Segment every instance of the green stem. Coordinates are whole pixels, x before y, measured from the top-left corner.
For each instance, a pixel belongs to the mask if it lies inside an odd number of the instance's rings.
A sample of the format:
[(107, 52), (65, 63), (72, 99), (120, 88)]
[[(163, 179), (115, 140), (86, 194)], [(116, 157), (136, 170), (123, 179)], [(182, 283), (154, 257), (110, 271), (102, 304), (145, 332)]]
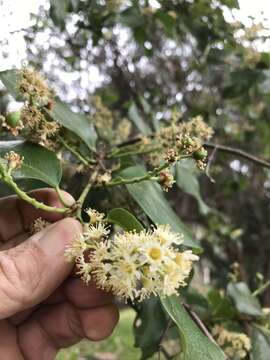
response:
[(261, 286), (256, 290), (254, 291), (252, 295), (255, 297), (256, 297), (262, 294), (270, 285), (270, 281), (269, 279), (266, 283)]
[(52, 207), (38, 201), (30, 196), (18, 187), (18, 185), (14, 182), (12, 177), (4, 170), (2, 166), (0, 166), (1, 179), (10, 187), (12, 188), (14, 192), (18, 195), (18, 197), (34, 206), (35, 208), (44, 210), (50, 212), (66, 213), (69, 209), (65, 207), (63, 208)]
[(153, 170), (148, 172), (148, 173), (143, 176), (139, 177), (136, 177), (129, 179), (120, 178), (110, 182), (103, 186), (109, 187), (119, 185), (124, 185), (129, 184), (136, 183), (148, 180), (157, 181), (158, 179), (159, 172), (172, 165), (166, 162)]
[(73, 205), (68, 204), (66, 201), (66, 200), (63, 195), (62, 191), (59, 187), (58, 185), (56, 188), (55, 188), (58, 195), (59, 199), (64, 207), (69, 208), (71, 208)]
[(108, 155), (108, 158), (118, 158), (131, 155), (141, 155), (146, 154), (157, 151), (161, 149), (160, 147), (156, 147), (154, 148), (139, 150), (136, 151), (136, 150), (124, 152), (114, 152)]
[(66, 142), (63, 138), (59, 136), (58, 139), (63, 146), (68, 150), (81, 162), (85, 165), (88, 166), (91, 164), (89, 163), (95, 163), (94, 161), (92, 162), (88, 161), (72, 146)]
[(79, 197), (76, 203), (77, 203), (77, 208), (76, 215), (79, 220), (82, 221), (81, 211), (83, 206), (83, 204), (92, 186), (92, 184), (96, 177), (98, 173), (97, 169), (91, 176), (86, 186)]

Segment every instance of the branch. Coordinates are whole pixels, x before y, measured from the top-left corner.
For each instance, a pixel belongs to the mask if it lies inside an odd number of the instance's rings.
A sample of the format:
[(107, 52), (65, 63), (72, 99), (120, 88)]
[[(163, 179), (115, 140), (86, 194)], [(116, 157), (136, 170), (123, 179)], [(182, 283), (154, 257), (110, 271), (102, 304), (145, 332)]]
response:
[(104, 185), (104, 186), (109, 187), (119, 185), (123, 185), (141, 182), (143, 181), (150, 180), (157, 181), (158, 179), (159, 172), (171, 166), (171, 164), (167, 162), (165, 162), (165, 163), (155, 168), (151, 171), (148, 172), (144, 175), (140, 177), (136, 177), (129, 179), (121, 178), (117, 178), (114, 180)]
[(202, 145), (206, 148), (219, 150), (224, 152), (244, 158), (259, 165), (270, 169), (270, 164), (269, 162), (265, 160), (255, 156), (240, 149), (234, 148), (224, 145), (209, 143), (205, 143)]
[(89, 166), (90, 166), (90, 164), (76, 149), (65, 141), (63, 138), (59, 136), (58, 139), (60, 143), (76, 157), (77, 157), (79, 161), (83, 163), (84, 165)]
[(35, 208), (44, 210), (50, 212), (67, 213), (70, 209), (65, 207), (61, 208), (60, 208), (49, 206), (43, 203), (38, 201), (34, 198), (31, 197), (26, 193), (18, 187), (18, 186), (13, 180), (12, 176), (8, 174), (1, 168), (0, 167), (1, 176), (1, 180), (2, 180), (10, 187), (11, 187), (18, 196), (18, 197), (34, 206)]
[(270, 280), (268, 280), (268, 281), (256, 290), (254, 291), (252, 295), (255, 297), (259, 296), (260, 295), (266, 290), (267, 290), (268, 287), (269, 289), (270, 284)]
[[(207, 143), (203, 143), (203, 146), (208, 149), (212, 149), (217, 150), (234, 155), (236, 155), (252, 162), (263, 167), (268, 168), (270, 169), (270, 162), (267, 161), (251, 154), (240, 149), (231, 147), (224, 145), (217, 144), (206, 142)], [(120, 148), (128, 145), (132, 145), (137, 143), (137, 142), (141, 141), (141, 137), (138, 136), (126, 141), (116, 145), (116, 146)], [(154, 135), (150, 135), (151, 138)]]
[(183, 303), (183, 305), (186, 310), (190, 316), (203, 333), (214, 343), (218, 346), (216, 343), (216, 342), (206, 327), (202, 322), (195, 312), (194, 312), (188, 304)]

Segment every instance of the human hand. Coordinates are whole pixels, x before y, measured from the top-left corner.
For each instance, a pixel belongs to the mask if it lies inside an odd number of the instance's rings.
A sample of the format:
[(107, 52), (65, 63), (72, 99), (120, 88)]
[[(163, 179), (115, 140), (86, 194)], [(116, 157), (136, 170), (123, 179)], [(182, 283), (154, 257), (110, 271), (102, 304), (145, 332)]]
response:
[[(64, 256), (65, 248), (81, 230), (80, 223), (71, 218), (61, 219), (61, 215), (34, 209), (30, 204), (24, 202), (16, 197), (12, 196), (0, 200), (0, 352), (5, 360), (49, 360), (54, 359), (59, 349), (70, 346), (85, 338), (96, 341), (104, 338), (110, 335), (118, 320), (118, 309), (113, 305), (111, 295), (95, 288), (94, 283), (87, 286), (79, 279), (72, 275), (73, 265), (67, 262)], [(41, 201), (52, 206), (61, 206), (55, 191), (48, 189), (43, 189), (32, 192), (32, 196)], [(54, 224), (29, 238), (28, 230), (30, 225), (39, 216)], [(70, 195), (66, 194), (66, 201), (74, 201)]]

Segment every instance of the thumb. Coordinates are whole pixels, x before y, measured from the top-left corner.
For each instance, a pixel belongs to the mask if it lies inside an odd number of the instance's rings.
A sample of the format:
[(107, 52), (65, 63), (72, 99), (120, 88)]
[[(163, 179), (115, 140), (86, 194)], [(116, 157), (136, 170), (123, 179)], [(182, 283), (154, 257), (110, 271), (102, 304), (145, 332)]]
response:
[(73, 240), (75, 236), (81, 232), (81, 226), (79, 222), (70, 218), (66, 218), (52, 225), (31, 237), (23, 243), (16, 247), (5, 251), (0, 252), (0, 319), (5, 318), (35, 305), (42, 301), (46, 298), (63, 282), (70, 272), (73, 266), (67, 262), (64, 255), (65, 247)]

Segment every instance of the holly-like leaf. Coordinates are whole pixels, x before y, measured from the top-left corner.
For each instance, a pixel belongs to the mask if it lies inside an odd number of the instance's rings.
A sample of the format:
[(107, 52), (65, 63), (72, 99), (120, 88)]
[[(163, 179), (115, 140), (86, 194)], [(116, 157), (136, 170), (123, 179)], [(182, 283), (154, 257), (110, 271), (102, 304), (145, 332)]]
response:
[(67, 105), (60, 101), (56, 101), (56, 102), (51, 112), (51, 114), (55, 121), (56, 121), (72, 132), (76, 134), (79, 138), (83, 140), (86, 145), (92, 150), (96, 149), (95, 148), (95, 144), (97, 139), (97, 135), (93, 125), (84, 115), (71, 111)]
[(162, 337), (168, 321), (166, 314), (163, 309), (160, 301), (158, 297), (153, 297), (141, 303), (138, 310), (134, 325), (135, 345), (136, 347), (140, 347), (142, 354), (141, 360), (147, 359), (151, 356), (157, 351)]
[[(159, 224), (170, 224), (173, 230), (184, 234), (184, 245), (196, 248), (198, 251), (202, 249), (195, 243), (189, 230), (173, 210), (168, 202), (165, 197), (161, 188), (159, 184), (151, 181), (142, 181), (142, 182), (126, 185), (129, 192), (134, 199), (154, 223)], [(141, 166), (137, 165), (139, 166), (134, 166), (124, 169), (120, 174), (121, 177), (130, 179), (136, 177), (144, 176), (146, 173), (145, 169)]]
[(261, 308), (259, 302), (252, 294), (250, 290), (247, 285), (243, 282), (240, 282), (236, 283), (229, 283), (227, 289), (227, 293), (233, 300), (238, 311), (241, 313), (252, 316), (260, 316), (262, 315)]
[(144, 228), (141, 223), (137, 220), (135, 216), (128, 211), (122, 208), (115, 208), (108, 212), (107, 218), (108, 222), (113, 223), (118, 225), (122, 228), (127, 231), (131, 231), (135, 230), (135, 231), (139, 232), (144, 229)]
[(2, 141), (0, 144), (0, 156), (3, 157), (8, 151), (13, 151), (23, 156), (23, 163), (21, 167), (17, 170), (12, 173), (15, 179), (34, 179), (39, 180), (53, 187), (57, 187), (60, 182), (62, 174), (60, 163), (56, 156), (53, 152), (46, 149), (38, 145), (30, 143), (17, 141)]
[(197, 177), (198, 175), (193, 160), (189, 159), (184, 159), (179, 162), (175, 165), (176, 175), (176, 184), (185, 192), (193, 196), (197, 199), (200, 211), (204, 215), (209, 214), (210, 209), (205, 203), (202, 198), (200, 192), (199, 182)]
[(175, 295), (161, 299), (162, 304), (164, 308), (172, 319), (176, 324), (178, 328), (180, 333), (181, 349), (183, 349), (183, 360), (225, 360), (225, 356), (219, 347), (202, 332), (199, 328), (194, 322), (189, 315), (182, 305), (179, 297)]
[(252, 360), (269, 360), (270, 352), (270, 331), (267, 329), (261, 326), (256, 325), (253, 327), (252, 336), (252, 353), (251, 351), (252, 356)]

